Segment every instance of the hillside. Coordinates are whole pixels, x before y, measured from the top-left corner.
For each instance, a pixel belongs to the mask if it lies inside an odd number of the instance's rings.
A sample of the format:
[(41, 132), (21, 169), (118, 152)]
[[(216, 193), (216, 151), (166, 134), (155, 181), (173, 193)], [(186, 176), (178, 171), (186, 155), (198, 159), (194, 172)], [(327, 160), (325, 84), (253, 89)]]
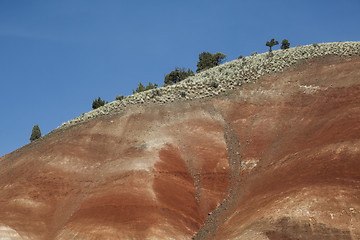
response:
[(0, 158), (0, 239), (233, 239), (360, 239), (360, 42), (346, 42), (304, 46), (276, 51), (269, 57), (267, 53), (232, 61), (196, 75), (178, 84), (130, 96), (121, 101), (115, 101), (68, 122), (44, 137)]

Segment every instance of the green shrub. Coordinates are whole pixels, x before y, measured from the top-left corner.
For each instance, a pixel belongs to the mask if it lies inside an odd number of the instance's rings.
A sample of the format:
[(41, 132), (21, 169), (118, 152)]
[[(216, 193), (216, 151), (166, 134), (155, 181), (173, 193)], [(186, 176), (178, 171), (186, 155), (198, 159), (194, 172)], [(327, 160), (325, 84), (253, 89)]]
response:
[(211, 87), (216, 88), (218, 87), (218, 83), (216, 81), (212, 81), (210, 84)]
[(181, 93), (180, 91), (180, 96), (184, 98), (186, 97), (186, 92), (182, 91)]
[(139, 86), (135, 89), (137, 90), (132, 90), (133, 94), (145, 91), (145, 87), (141, 82), (137, 85)]
[(320, 47), (317, 43), (313, 43), (313, 47), (315, 48), (319, 48)]
[(238, 59), (242, 59), (243, 57), (241, 54), (238, 58)]
[(289, 48), (290, 46), (290, 44), (287, 39), (283, 39), (282, 42), (282, 44), (280, 48), (284, 50)]
[(160, 90), (158, 89), (153, 89), (151, 93), (152, 93), (151, 97), (153, 98), (161, 96)]
[(139, 86), (135, 89), (137, 90), (132, 90), (133, 92), (133, 94), (142, 92), (147, 90), (154, 89), (155, 89), (159, 86), (156, 84), (152, 84), (150, 81), (149, 84), (145, 87), (141, 82), (137, 85)]
[(105, 100), (103, 100), (99, 97), (98, 99), (93, 100), (92, 107), (94, 109), (96, 109), (102, 106), (103, 106), (108, 103), (107, 101), (105, 104)]
[(185, 68), (180, 68), (176, 67), (175, 70), (171, 71), (170, 73), (165, 76), (164, 83), (166, 85), (174, 84), (179, 82), (182, 81), (190, 76), (194, 76), (194, 72), (190, 69), (189, 68), (186, 72)]
[(155, 89), (159, 86), (156, 84), (152, 84), (150, 81), (149, 84), (145, 87), (145, 91), (147, 90), (154, 89)]
[(126, 97), (123, 95), (116, 95), (115, 100), (119, 100), (120, 101), (124, 99)]
[(33, 127), (30, 139), (30, 141), (33, 141), (40, 138), (41, 137), (41, 133), (40, 129), (38, 125), (34, 125), (34, 127)]
[(212, 54), (208, 52), (201, 52), (203, 53), (199, 54), (199, 60), (197, 63), (197, 68), (196, 72), (198, 73), (204, 70), (210, 69), (211, 68), (217, 66), (223, 62), (226, 57), (226, 55), (222, 53), (218, 53)]

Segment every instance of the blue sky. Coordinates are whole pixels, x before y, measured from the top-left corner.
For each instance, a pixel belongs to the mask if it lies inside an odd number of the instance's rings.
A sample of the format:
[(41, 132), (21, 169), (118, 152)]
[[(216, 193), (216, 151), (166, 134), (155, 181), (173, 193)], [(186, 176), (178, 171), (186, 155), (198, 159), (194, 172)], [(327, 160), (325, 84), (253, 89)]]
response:
[(195, 71), (199, 53), (204, 51), (225, 53), (228, 61), (235, 59), (240, 55), (246, 56), (255, 51), (264, 52), (268, 50), (264, 43), (272, 38), (280, 41), (286, 37), (292, 46), (324, 42), (347, 41), (360, 41), (360, 0), (281, 1), (199, 0), (165, 1), (77, 0), (46, 0), (42, 1), (12, 0), (1, 0), (0, 5), (0, 91), (3, 101), (0, 122), (0, 157), (28, 143), (32, 128), (35, 124), (39, 125), (43, 135), (51, 131), (63, 123), (91, 110), (92, 100), (99, 97), (112, 102), (117, 94), (129, 95), (139, 82), (163, 84), (164, 76), (177, 66), (189, 68)]

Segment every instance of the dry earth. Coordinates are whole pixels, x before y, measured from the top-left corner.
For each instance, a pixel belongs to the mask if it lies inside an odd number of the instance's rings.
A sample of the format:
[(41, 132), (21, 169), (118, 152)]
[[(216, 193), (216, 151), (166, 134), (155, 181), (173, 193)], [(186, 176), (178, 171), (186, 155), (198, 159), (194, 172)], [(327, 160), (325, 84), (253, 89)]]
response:
[(192, 239), (360, 239), (360, 57), (327, 56), (306, 61), (281, 73), (266, 75), (254, 84), (246, 84), (220, 96), (200, 100), (180, 101), (164, 104), (149, 103), (129, 106), (121, 114), (99, 117), (65, 129), (56, 130), (39, 140), (0, 158), (0, 239)]

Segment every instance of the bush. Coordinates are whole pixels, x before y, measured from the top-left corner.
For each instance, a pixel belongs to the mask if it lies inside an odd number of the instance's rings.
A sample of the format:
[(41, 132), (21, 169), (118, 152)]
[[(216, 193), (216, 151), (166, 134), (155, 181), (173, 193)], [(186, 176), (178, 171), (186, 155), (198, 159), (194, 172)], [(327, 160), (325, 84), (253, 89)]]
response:
[(40, 138), (41, 137), (41, 133), (40, 129), (38, 125), (34, 125), (34, 127), (33, 127), (30, 139), (31, 142), (35, 140)]
[(216, 88), (218, 87), (218, 83), (216, 81), (212, 81), (210, 84), (211, 87)]
[(251, 56), (255, 56), (259, 54), (258, 53), (257, 51), (256, 52), (252, 52), (251, 55)]
[(184, 98), (186, 97), (186, 94), (183, 90), (181, 93), (180, 91), (180, 96)]
[(289, 48), (290, 46), (290, 44), (287, 39), (283, 39), (285, 40), (282, 40), (282, 44), (280, 48), (284, 50)]
[(152, 98), (161, 96), (160, 90), (158, 89), (153, 89), (151, 93), (153, 94), (151, 96)]
[(198, 73), (204, 70), (210, 69), (211, 68), (217, 66), (223, 62), (226, 57), (226, 55), (222, 53), (218, 53), (212, 54), (208, 52), (201, 52), (203, 53), (199, 54), (199, 60), (197, 64), (197, 68), (198, 67), (196, 71)]
[(149, 84), (145, 87), (145, 91), (147, 90), (154, 89), (155, 89), (159, 86), (156, 84), (152, 84), (150, 81)]
[(238, 58), (238, 59), (242, 59), (243, 57), (241, 54)]
[(124, 99), (126, 97), (123, 95), (116, 95), (115, 100), (119, 100), (120, 101)]
[(137, 85), (139, 86), (135, 89), (137, 90), (132, 90), (133, 94), (145, 91), (145, 87), (141, 82)]
[(102, 106), (103, 106), (108, 103), (107, 101), (105, 104), (105, 100), (103, 100), (99, 97), (98, 99), (93, 100), (92, 107), (94, 109), (96, 109)]
[(185, 68), (180, 68), (176, 67), (175, 70), (171, 71), (170, 73), (165, 76), (164, 83), (165, 85), (174, 84), (179, 82), (182, 81), (190, 76), (194, 76), (194, 72), (190, 69), (189, 68), (186, 72)]
[(145, 87), (141, 82), (137, 85), (139, 86), (135, 89), (137, 90), (132, 90), (133, 92), (133, 94), (142, 92), (147, 90), (154, 89), (155, 89), (159, 86), (156, 84), (152, 84), (150, 81), (149, 84)]
[(266, 43), (266, 47), (267, 45), (270, 49), (269, 52), (273, 51), (272, 50), (272, 48), (274, 45), (278, 45), (279, 44), (278, 41), (275, 41), (274, 38), (269, 41), (271, 42), (267, 41)]

